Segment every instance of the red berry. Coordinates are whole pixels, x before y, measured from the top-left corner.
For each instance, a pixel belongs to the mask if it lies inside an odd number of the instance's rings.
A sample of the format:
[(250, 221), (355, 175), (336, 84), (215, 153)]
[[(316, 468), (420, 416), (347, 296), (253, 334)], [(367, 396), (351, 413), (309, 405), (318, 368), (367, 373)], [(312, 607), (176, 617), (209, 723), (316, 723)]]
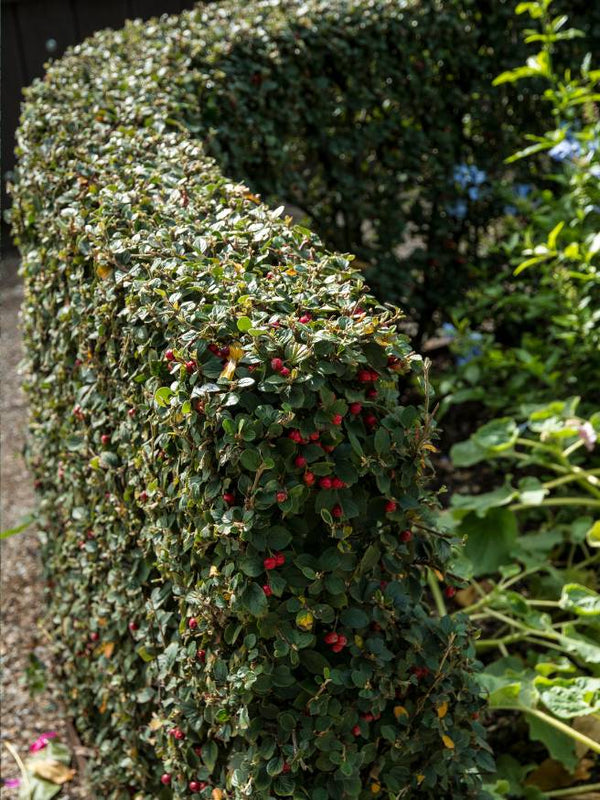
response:
[(264, 584), (262, 588), (266, 596), (269, 597), (273, 594), (273, 590), (268, 584)]
[(282, 503), (286, 501), (288, 496), (286, 491), (281, 490), (276, 493), (276, 498), (278, 503)]
[(367, 390), (366, 395), (369, 399), (373, 399), (377, 397), (378, 393), (376, 389), (374, 388), (369, 388), (371, 389)]
[(188, 787), (191, 793), (197, 793), (201, 791), (201, 784), (199, 781), (193, 780), (189, 782)]
[(314, 431), (316, 432), (312, 432), (309, 436), (309, 439), (314, 442), (317, 441), (318, 441), (320, 434), (318, 431)]
[(333, 653), (338, 653), (342, 651), (344, 646), (341, 644), (337, 643), (333, 645), (332, 645), (331, 649)]
[(352, 729), (352, 734), (356, 737), (360, 736), (361, 734), (361, 730), (359, 725), (355, 725)]
[(206, 651), (203, 649), (199, 649), (196, 654), (196, 658), (203, 663), (206, 659)]
[(185, 366), (186, 370), (188, 373), (192, 373), (196, 367), (196, 363), (194, 360), (190, 360), (186, 362), (185, 361)]
[(346, 487), (346, 483), (338, 477), (334, 477), (332, 480), (332, 488), (337, 489), (345, 488)]
[(337, 633), (333, 631), (331, 631), (325, 635), (323, 639), (326, 644), (335, 644), (337, 643), (339, 638)]
[(322, 489), (327, 490), (331, 489), (332, 487), (332, 479), (329, 477), (325, 476), (319, 480), (319, 485)]
[(175, 355), (172, 349), (168, 349), (165, 353), (165, 359), (168, 361), (174, 361), (175, 357)]
[(353, 315), (354, 316), (360, 316), (364, 314), (365, 313), (363, 309), (360, 307), (358, 307), (354, 310)]
[(335, 414), (332, 419), (332, 424), (336, 426), (338, 426), (342, 424), (343, 420), (343, 415), (341, 414)]
[(397, 367), (400, 363), (400, 359), (396, 356), (390, 355), (389, 357), (388, 355), (387, 365), (391, 368)]
[(374, 717), (372, 713), (369, 712), (361, 714), (361, 718), (366, 722), (370, 722), (374, 720)]
[[(380, 583), (380, 588), (381, 590), (385, 590), (387, 588), (388, 582), (385, 580), (381, 580)], [(373, 623), (376, 624), (378, 623)]]
[(374, 381), (373, 374), (370, 370), (366, 369), (362, 369), (358, 371), (357, 377), (358, 381), (362, 383), (368, 383)]
[(290, 369), (286, 367), (284, 367), (280, 370), (280, 374), (284, 377), (288, 377), (291, 373), (290, 374)]
[(182, 740), (185, 738), (185, 734), (182, 730), (178, 728), (173, 728), (170, 733), (173, 737), (178, 740)]
[(217, 354), (219, 351), (219, 346), (214, 343), (212, 343), (208, 345), (208, 350), (214, 354)]
[(288, 762), (284, 762), (282, 768), (282, 773), (289, 773), (291, 769), (291, 768)]
[(328, 453), (332, 453), (335, 448), (335, 445), (322, 445), (323, 450)]
[(188, 627), (192, 630), (196, 629), (198, 625), (198, 621), (195, 617), (191, 617), (188, 621)]
[(169, 773), (165, 773), (161, 776), (160, 780), (162, 784), (166, 785), (170, 785), (172, 778), (171, 774)]
[(457, 589), (453, 586), (449, 585), (445, 588), (444, 593), (447, 598), (453, 598), (456, 594)]
[(351, 404), (350, 403), (349, 409), (352, 415), (359, 415), (362, 410), (362, 404), (359, 402), (355, 402)]
[(90, 640), (93, 642), (95, 642), (99, 640), (100, 636), (98, 632), (92, 632), (90, 635)]
[(389, 500), (386, 502), (385, 509), (386, 513), (392, 513), (396, 511), (397, 507), (397, 503), (393, 500)]
[(229, 505), (233, 505), (235, 502), (235, 496), (232, 492), (228, 492), (223, 494), (223, 501)]
[(144, 502), (148, 499), (148, 495), (146, 491), (142, 491), (139, 496), (139, 500), (142, 502)]
[(104, 445), (110, 444), (111, 438), (109, 434), (102, 434), (101, 439), (101, 443)]
[(342, 507), (338, 504), (336, 504), (332, 509), (332, 516), (337, 519), (339, 519), (343, 517), (343, 511)]
[(408, 529), (405, 530), (400, 533), (400, 540), (403, 542), (409, 542), (412, 540), (413, 536), (412, 531)]
[(276, 357), (271, 360), (271, 366), (274, 371), (279, 372), (281, 371), (284, 365), (283, 359)]
[(315, 477), (314, 473), (308, 471), (304, 473), (303, 479), (304, 483), (308, 486), (312, 486), (315, 482)]
[(305, 324), (306, 324), (311, 321), (312, 317), (310, 313), (305, 313), (299, 317), (299, 322)]
[(138, 624), (134, 621), (130, 621), (132, 622), (129, 622), (128, 627), (131, 632), (134, 632), (138, 630), (139, 628)]
[(136, 413), (136, 409), (132, 407), (127, 412), (130, 417), (134, 417)]
[(303, 441), (301, 433), (297, 430), (292, 430), (288, 435), (289, 438), (293, 441), (297, 443), (301, 443)]
[(199, 745), (195, 745), (193, 748), (195, 754), (199, 757), (203, 756), (202, 755), (202, 747)]
[(285, 556), (282, 552), (278, 552), (274, 554), (275, 561), (277, 566), (282, 566), (285, 562)]
[(218, 351), (219, 356), (223, 359), (227, 359), (228, 358), (230, 353), (230, 349), (229, 346), (225, 346)]
[(269, 279), (275, 278), (274, 277), (274, 273), (271, 271), (270, 271), (266, 274), (266, 278)]
[(306, 458), (300, 455), (298, 455), (294, 460), (295, 467), (302, 468), (307, 464)]
[(277, 566), (277, 562), (275, 558), (273, 557), (268, 557), (263, 560), (264, 569), (268, 570), (272, 570), (276, 568)]
[(415, 667), (414, 669), (413, 667), (413, 672), (417, 678), (419, 680), (425, 677), (429, 674), (429, 669), (425, 667)]
[(364, 418), (364, 420), (365, 424), (369, 427), (374, 427), (377, 423), (377, 418), (375, 415), (371, 414), (367, 414)]
[(343, 647), (347, 645), (348, 642), (347, 637), (342, 634), (341, 634), (339, 635), (338, 636), (337, 645), (343, 648)]

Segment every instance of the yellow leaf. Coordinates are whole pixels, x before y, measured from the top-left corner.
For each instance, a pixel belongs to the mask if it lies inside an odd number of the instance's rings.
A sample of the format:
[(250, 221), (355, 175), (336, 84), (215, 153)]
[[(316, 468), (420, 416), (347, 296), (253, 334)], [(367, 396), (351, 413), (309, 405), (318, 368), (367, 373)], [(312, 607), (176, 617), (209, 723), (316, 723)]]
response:
[(402, 716), (409, 716), (409, 714), (405, 707), (399, 705), (394, 707), (394, 714), (396, 718), (397, 719), (398, 719)]
[(244, 354), (244, 349), (238, 344), (231, 344), (229, 351), (229, 356), (230, 360), (236, 361), (236, 362), (240, 360)]
[(453, 740), (447, 735), (442, 735), (442, 740), (445, 746), (450, 749), (454, 749), (455, 745)]
[(423, 774), (417, 774), (416, 777), (417, 783), (420, 785), (423, 781), (425, 779), (425, 775)]
[(105, 712), (107, 708), (107, 700), (105, 697), (102, 701), (101, 705), (98, 707), (101, 714), (105, 713)]
[(34, 775), (57, 785), (61, 785), (73, 779), (75, 774), (75, 770), (58, 761), (51, 759), (46, 760), (33, 760), (30, 762), (32, 771)]
[(256, 195), (251, 193), (248, 193), (244, 195), (245, 198), (257, 204), (261, 203), (260, 197)]
[(311, 630), (314, 622), (314, 618), (312, 613), (307, 610), (302, 610), (298, 612), (296, 618), (296, 622), (297, 626), (306, 631)]
[(364, 640), (363, 639), (360, 635), (356, 634), (354, 637), (354, 643), (360, 648), (362, 648), (364, 644)]
[(213, 800), (223, 800), (221, 799), (225, 797), (223, 790), (219, 788), (213, 788), (211, 796)]
[(209, 572), (209, 576), (212, 577), (216, 577), (219, 575), (219, 571), (216, 565), (211, 565)]
[(151, 720), (148, 727), (151, 729), (149, 730), (155, 731), (161, 728), (163, 723), (162, 722), (159, 718), (154, 716)]
[(297, 275), (297, 271), (293, 268), (289, 268), (291, 269), (286, 270), (286, 274), (293, 277)]
[(221, 373), (219, 378), (225, 378), (231, 381), (234, 375), (237, 364), (235, 361), (228, 361), (225, 367)]
[(441, 705), (437, 707), (437, 714), (439, 719), (443, 719), (446, 715), (448, 710), (448, 702), (444, 701)]
[(101, 648), (102, 652), (106, 658), (111, 658), (114, 651), (115, 646), (115, 642), (107, 642)]
[(436, 453), (439, 452), (438, 448), (433, 445), (434, 444), (428, 443), (423, 444), (423, 449)]
[(381, 785), (378, 783), (372, 783), (371, 786), (371, 792), (374, 794), (378, 794), (381, 790)]
[(97, 275), (103, 280), (109, 277), (112, 273), (112, 268), (107, 264), (98, 264), (96, 268)]
[(439, 581), (443, 582), (444, 580), (444, 575), (437, 569), (433, 569), (434, 572)]

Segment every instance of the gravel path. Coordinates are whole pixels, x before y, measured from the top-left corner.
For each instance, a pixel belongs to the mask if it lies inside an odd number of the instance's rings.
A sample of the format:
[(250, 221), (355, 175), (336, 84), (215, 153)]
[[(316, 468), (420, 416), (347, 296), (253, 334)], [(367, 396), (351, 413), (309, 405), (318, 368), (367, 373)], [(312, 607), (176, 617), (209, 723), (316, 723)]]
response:
[[(73, 767), (82, 766), (85, 751), (78, 744), (60, 697), (48, 679), (49, 687), (32, 698), (24, 681), (25, 671), (32, 652), (47, 666), (49, 657), (42, 629), (43, 600), (38, 543), (35, 532), (31, 529), (1, 542), (0, 662), (2, 670), (1, 683), (2, 700), (0, 721), (1, 773), (3, 779), (19, 778), (19, 770), (3, 742), (10, 742), (22, 758), (26, 757), (29, 745), (43, 732), (56, 731), (60, 741), (68, 744), (75, 753)], [(0, 479), (1, 499), (0, 530), (16, 527), (35, 505), (31, 482), (21, 455), (24, 439), (26, 415), (25, 400), (19, 386), (18, 363), (23, 352), (18, 324), (18, 312), (22, 296), (22, 287), (16, 273), (17, 259), (8, 257), (2, 264), (0, 287), (2, 298), (0, 349), (2, 376), (0, 383), (1, 447)], [(77, 775), (73, 781), (65, 785), (59, 797), (74, 800), (86, 800), (89, 796)], [(0, 791), (1, 798), (17, 798), (18, 790), (3, 787)]]

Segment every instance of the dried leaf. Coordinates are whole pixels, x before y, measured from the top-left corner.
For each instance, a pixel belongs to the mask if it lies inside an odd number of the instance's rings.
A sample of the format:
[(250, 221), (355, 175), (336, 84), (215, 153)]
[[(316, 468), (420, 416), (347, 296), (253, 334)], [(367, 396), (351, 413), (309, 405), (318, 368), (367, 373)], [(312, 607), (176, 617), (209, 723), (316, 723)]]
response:
[(61, 785), (73, 779), (76, 773), (76, 771), (56, 760), (36, 760), (31, 762), (31, 770), (34, 775), (57, 785)]
[(398, 719), (402, 716), (409, 716), (408, 712), (405, 707), (399, 705), (394, 707), (394, 714), (396, 718), (397, 719)]
[(437, 708), (437, 714), (439, 719), (443, 719), (446, 715), (448, 710), (448, 702), (444, 701), (444, 702), (440, 704)]
[(454, 749), (455, 745), (453, 740), (448, 735), (444, 734), (442, 737), (442, 740), (445, 746), (450, 749)]

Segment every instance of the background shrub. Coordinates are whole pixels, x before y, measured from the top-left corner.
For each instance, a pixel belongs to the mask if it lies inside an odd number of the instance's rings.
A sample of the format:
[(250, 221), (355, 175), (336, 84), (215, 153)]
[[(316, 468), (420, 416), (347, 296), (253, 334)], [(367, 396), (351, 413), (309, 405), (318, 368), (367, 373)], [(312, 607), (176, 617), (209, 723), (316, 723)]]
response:
[[(476, 796), (481, 772), (491, 768), (477, 716), (481, 701), (470, 675), (474, 668), (466, 624), (430, 618), (423, 604), (423, 572), (444, 574), (451, 542), (431, 525), (432, 496), (424, 489), (432, 429), (423, 364), (397, 329), (401, 313), (377, 304), (346, 257), (329, 253), (309, 230), (291, 226), (242, 185), (229, 181), (190, 134), (188, 118), (196, 103), (211, 113), (211, 89), (222, 77), (223, 53), (252, 19), (254, 28), (292, 24), (266, 3), (232, 4), (100, 35), (73, 49), (30, 89), (23, 115), (13, 217), (26, 283), (24, 315), (32, 434), (28, 456), (40, 490), (52, 629), (65, 686), (81, 735), (95, 747), (94, 790), (103, 797), (231, 796), (364, 797), (406, 794)], [(290, 3), (286, 10), (317, 29), (322, 5)], [(423, 409), (409, 403), (415, 377), (426, 395)], [(394, 4), (367, 6), (385, 24)], [(205, 67), (202, 80), (197, 55), (203, 51)], [(363, 30), (349, 26), (348, 41)]]

